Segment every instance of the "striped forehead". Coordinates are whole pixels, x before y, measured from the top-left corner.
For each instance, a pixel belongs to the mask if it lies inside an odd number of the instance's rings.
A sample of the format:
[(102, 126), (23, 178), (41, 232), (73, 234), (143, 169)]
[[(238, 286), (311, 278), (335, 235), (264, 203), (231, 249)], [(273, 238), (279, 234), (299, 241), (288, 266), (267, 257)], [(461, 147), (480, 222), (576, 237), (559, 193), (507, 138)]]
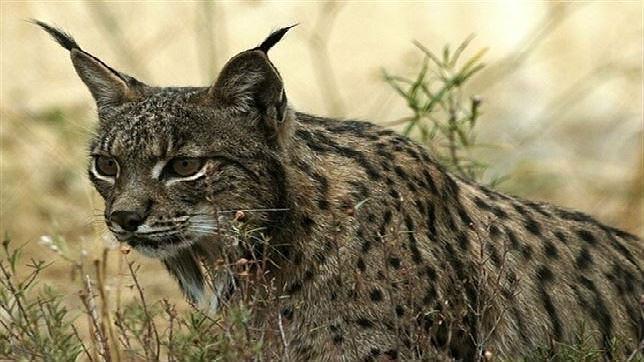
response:
[(174, 137), (177, 132), (168, 121), (164, 122), (153, 118), (151, 119), (130, 119), (126, 122), (119, 122), (103, 132), (100, 136), (100, 140), (97, 146), (100, 151), (108, 153), (112, 155), (125, 157), (132, 156), (136, 157), (147, 156), (162, 157), (171, 152), (173, 147), (176, 143)]
[(126, 132), (120, 131), (105, 135), (101, 140), (99, 147), (101, 151), (109, 153), (110, 155), (119, 156), (126, 158), (133, 158), (148, 157), (163, 158), (166, 154), (171, 154), (176, 143), (172, 137), (172, 133), (160, 132)]

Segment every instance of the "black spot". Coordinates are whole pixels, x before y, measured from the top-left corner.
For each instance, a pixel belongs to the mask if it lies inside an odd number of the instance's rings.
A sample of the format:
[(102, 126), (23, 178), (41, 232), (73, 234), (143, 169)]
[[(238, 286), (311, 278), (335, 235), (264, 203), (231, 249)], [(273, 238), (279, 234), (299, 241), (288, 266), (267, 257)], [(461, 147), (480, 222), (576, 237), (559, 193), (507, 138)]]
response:
[(472, 219), (470, 217), (467, 213), (465, 209), (463, 207), (459, 207), (457, 210), (462, 223), (466, 226), (468, 226), (473, 223)]
[(395, 135), (395, 132), (391, 130), (385, 129), (386, 130), (381, 130), (376, 133), (377, 135), (382, 136), (390, 136)]
[(302, 222), (305, 227), (309, 228), (315, 224), (314, 220), (311, 218), (307, 216), (304, 216), (302, 220)]
[(358, 325), (364, 328), (370, 328), (374, 326), (373, 322), (368, 319), (362, 317), (357, 319), (356, 322)]
[(450, 175), (446, 173), (444, 173), (445, 177), (445, 184), (446, 192), (442, 194), (443, 197), (450, 196), (456, 196), (459, 194), (460, 190), (458, 185)]
[(415, 227), (412, 219), (409, 215), (405, 215), (405, 224), (406, 226), (409, 231), (413, 231)]
[(429, 286), (422, 300), (423, 304), (428, 305), (436, 300), (436, 296), (437, 296), (435, 289), (434, 290), (433, 286)]
[(433, 204), (428, 200), (426, 203), (427, 205), (426, 209), (427, 211), (427, 218), (428, 236), (431, 241), (436, 241), (437, 234), (436, 229), (435, 220), (436, 222), (435, 213), (435, 209)]
[(542, 264), (537, 271), (537, 279), (543, 282), (549, 282), (553, 280), (554, 279), (554, 275), (551, 270), (547, 267), (543, 265)]
[(513, 304), (512, 303), (511, 308), (512, 315), (517, 324), (518, 330), (522, 340), (526, 343), (530, 343), (529, 341), (531, 340), (528, 336), (526, 332), (524, 319), (525, 315), (519, 308), (517, 304)]
[(328, 210), (329, 208), (329, 202), (328, 200), (320, 199), (322, 200), (318, 200), (318, 206), (320, 209), (321, 210)]
[(538, 222), (530, 217), (527, 217), (525, 222), (525, 226), (526, 230), (527, 230), (534, 235), (538, 236), (542, 236), (541, 226)]
[[(611, 347), (612, 329), (613, 324), (611, 315), (600, 292), (596, 287), (593, 281), (581, 275), (579, 278), (582, 285), (588, 289), (593, 295), (593, 302), (589, 306), (589, 311), (594, 320), (598, 320), (601, 330), (604, 347)], [(606, 348), (606, 352), (610, 354), (610, 348)]]
[(484, 186), (480, 186), (481, 190), (492, 200), (498, 200), (499, 196), (498, 198), (497, 193), (490, 189)]
[(486, 248), (492, 262), (495, 266), (499, 266), (501, 261), (500, 257), (494, 244), (490, 242), (486, 242)]
[(371, 291), (370, 296), (371, 300), (375, 302), (379, 302), (382, 301), (383, 297), (383, 296), (382, 292), (378, 289), (376, 288)]
[(544, 244), (544, 250), (547, 257), (552, 258), (557, 258), (558, 256), (558, 251), (556, 247), (553, 243), (549, 241), (545, 241)]
[(623, 231), (622, 230), (607, 226), (604, 226), (605, 231), (627, 240), (636, 241), (640, 239), (636, 236), (627, 232)]
[(505, 219), (509, 216), (508, 215), (504, 210), (499, 207), (494, 207), (493, 206), (492, 211), (496, 217), (497, 216), (498, 218)]
[(400, 194), (394, 189), (390, 189), (389, 192), (390, 196), (391, 196), (395, 199), (397, 200), (400, 199)]
[(389, 264), (396, 269), (399, 269), (401, 264), (400, 258), (396, 257), (389, 257)]
[(588, 268), (589, 266), (593, 264), (593, 259), (589, 252), (589, 250), (585, 247), (584, 247), (577, 256), (575, 260), (576, 265), (579, 269), (584, 270)]
[(335, 301), (337, 299), (337, 295), (335, 291), (331, 291), (330, 295), (330, 299), (331, 301)]
[(411, 143), (409, 139), (400, 135), (396, 134), (393, 139), (394, 142), (404, 145), (408, 145)]
[(557, 239), (563, 243), (567, 243), (567, 239), (565, 234), (561, 231), (557, 230), (559, 231), (555, 231), (554, 234), (557, 238)]
[(362, 249), (363, 253), (367, 253), (370, 250), (371, 246), (371, 241), (368, 239), (364, 239), (362, 243)]
[(402, 317), (405, 313), (405, 311), (404, 307), (400, 305), (396, 305), (395, 310), (395, 312), (398, 317)]
[(425, 270), (425, 272), (429, 280), (433, 282), (434, 281), (436, 281), (437, 275), (436, 271), (433, 267), (429, 266), (427, 266)]
[(634, 282), (635, 277), (624, 269), (620, 264), (613, 264), (611, 272), (607, 274), (607, 278), (615, 285), (620, 296), (626, 293), (631, 294), (634, 292)]
[(314, 274), (313, 271), (309, 270), (306, 270), (303, 277), (303, 281), (309, 281), (313, 278)]
[(425, 162), (430, 162), (431, 160), (430, 158), (424, 149), (420, 149), (419, 151), (420, 151), (421, 160)]
[(292, 258), (293, 264), (297, 265), (301, 265), (303, 258), (303, 254), (300, 252), (297, 252), (293, 253), (293, 260)]
[(347, 295), (348, 298), (354, 300), (356, 300), (358, 295), (356, 290), (352, 288), (348, 290)]
[(458, 257), (451, 243), (445, 243), (443, 246), (445, 250), (445, 254), (448, 262), (454, 270), (458, 278), (462, 280), (466, 279), (465, 271), (465, 267), (460, 257)]
[(357, 201), (361, 201), (366, 199), (369, 197), (370, 193), (369, 189), (364, 183), (352, 180), (348, 182), (353, 186), (353, 189), (352, 193)]
[(292, 294), (296, 293), (302, 289), (302, 285), (301, 282), (297, 281), (296, 281), (288, 287), (286, 291), (288, 295), (289, 294)]
[(394, 349), (391, 349), (383, 353), (392, 360), (394, 360), (398, 359), (398, 351)]
[(276, 245), (275, 249), (277, 254), (278, 255), (282, 258), (286, 260), (290, 260), (291, 259), (291, 255), (292, 249), (289, 245), (282, 244), (280, 245)]
[(580, 229), (576, 231), (576, 234), (584, 241), (591, 245), (593, 245), (597, 243), (597, 241), (595, 237), (592, 233), (587, 230), (581, 229)]
[(516, 273), (512, 270), (508, 270), (507, 274), (507, 278), (506, 278), (510, 284), (512, 284), (516, 283), (518, 279)]
[(415, 228), (412, 218), (408, 214), (405, 217), (405, 223), (408, 230), (408, 235), (409, 245), (410, 251), (412, 255), (412, 260), (417, 264), (422, 263), (422, 258), (420, 250), (418, 249), (417, 242), (414, 232)]
[(333, 281), (336, 286), (341, 288), (343, 285), (343, 281), (340, 275), (337, 275), (333, 280)]
[(470, 242), (465, 232), (459, 232), (458, 236), (457, 234), (457, 239), (459, 246), (462, 250), (467, 250), (469, 246), (469, 242)]
[(390, 210), (386, 210), (384, 214), (383, 221), (384, 224), (387, 225), (391, 222), (392, 216), (392, 211)]
[(380, 355), (381, 353), (380, 349), (376, 348), (372, 348), (370, 351), (371, 356), (376, 357)]
[(520, 244), (515, 234), (512, 230), (506, 230), (506, 233), (510, 241), (511, 246), (513, 250), (517, 250), (520, 248)]
[(352, 209), (354, 208), (354, 204), (351, 199), (347, 198), (344, 198), (340, 203), (340, 205), (341, 209), (348, 210)]
[(366, 270), (366, 266), (363, 259), (362, 258), (358, 258), (357, 265), (358, 269), (362, 272), (365, 272)]
[(343, 342), (343, 338), (342, 333), (338, 327), (334, 325), (330, 325), (329, 328), (331, 332), (333, 344), (338, 345), (342, 343)]
[(283, 317), (289, 320), (291, 320), (293, 316), (293, 311), (292, 307), (286, 307), (281, 310), (281, 313)]
[[(377, 148), (376, 153), (380, 156), (388, 160), (394, 161), (394, 157), (390, 152), (386, 151), (382, 146)], [(384, 161), (382, 164), (384, 165)]]
[(533, 251), (531, 246), (527, 244), (524, 244), (521, 249), (522, 254), (525, 259), (530, 260), (532, 257)]
[(327, 128), (330, 132), (337, 133), (346, 133), (351, 134), (355, 136), (367, 136), (369, 131), (373, 129), (373, 125), (368, 123), (359, 121), (351, 120), (346, 120), (336, 123), (335, 125)]
[[(325, 251), (321, 250), (314, 253), (314, 258), (319, 262), (317, 263), (322, 264), (326, 263), (328, 252), (329, 251)], [(329, 245), (328, 243), (327, 245)]]
[(489, 229), (490, 233), (490, 237), (495, 240), (501, 235), (501, 231), (496, 225), (492, 224)]
[(416, 240), (414, 235), (413, 234), (409, 234), (410, 246), (410, 250), (412, 255), (412, 259), (414, 263), (419, 264), (422, 262), (422, 256), (420, 250), (418, 249)]
[(414, 203), (420, 214), (425, 214), (425, 206), (421, 200), (415, 200)]
[(526, 204), (527, 205), (537, 212), (544, 216), (548, 217), (552, 217), (552, 216), (549, 212), (545, 210), (543, 205), (533, 202), (528, 201)]
[(540, 286), (540, 292), (542, 301), (544, 308), (549, 315), (553, 330), (555, 340), (560, 341), (563, 334), (561, 321), (558, 315), (555, 307), (550, 296), (544, 286)]
[(411, 148), (407, 148), (405, 151), (414, 159), (416, 160), (420, 160), (420, 158), (418, 154), (415, 150)]
[(389, 172), (393, 171), (392, 170), (390, 163), (388, 161), (382, 160), (380, 163), (383, 169), (384, 170)]
[(425, 180), (430, 191), (434, 194), (438, 194), (438, 190), (435, 183), (433, 179), (427, 170), (423, 170), (423, 175), (425, 178)]
[(450, 208), (446, 208), (442, 210), (446, 211), (445, 212), (445, 220), (447, 224), (447, 226), (450, 230), (454, 230), (457, 228)]
[(477, 196), (477, 197), (474, 198), (474, 202), (477, 207), (484, 210), (491, 210), (491, 208), (487, 203)]
[(558, 210), (557, 211), (557, 215), (562, 218), (567, 220), (585, 222), (593, 222), (592, 218), (589, 216), (580, 212), (576, 211), (571, 211), (560, 209)]
[(514, 203), (512, 204), (515, 210), (519, 213), (524, 216), (529, 216), (529, 214), (527, 210), (520, 204), (516, 203)]
[(394, 169), (395, 172), (401, 179), (406, 180), (407, 180), (407, 176), (408, 177), (405, 171), (399, 166), (395, 166)]
[(295, 349), (296, 353), (304, 360), (309, 360), (312, 358), (313, 350), (311, 346), (302, 344), (303, 345), (296, 346)]
[[(602, 229), (606, 232), (606, 234), (610, 242), (610, 245), (614, 248), (624, 257), (637, 268), (640, 269), (639, 263), (629, 249), (623, 245), (618, 239), (614, 237), (613, 233), (610, 232), (610, 228), (606, 227), (602, 225)], [(637, 238), (636, 240), (640, 241)]]

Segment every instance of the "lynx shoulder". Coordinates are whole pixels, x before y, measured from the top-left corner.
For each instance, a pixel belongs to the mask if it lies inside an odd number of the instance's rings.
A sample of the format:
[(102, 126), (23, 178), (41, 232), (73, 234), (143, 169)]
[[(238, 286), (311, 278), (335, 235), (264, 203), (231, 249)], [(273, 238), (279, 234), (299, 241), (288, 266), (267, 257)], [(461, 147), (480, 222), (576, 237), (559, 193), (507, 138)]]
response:
[[(99, 118), (98, 129), (90, 144), (89, 178), (105, 199), (105, 223), (117, 239), (164, 263), (190, 300), (225, 313), (228, 303), (253, 288), (266, 298), (253, 300), (253, 326), (279, 339), (277, 351), (295, 359), (414, 359), (444, 356), (470, 360), (487, 351), (506, 358), (522, 355), (552, 341), (571, 343), (581, 325), (592, 330), (594, 340), (608, 358), (633, 352), (642, 338), (644, 326), (640, 306), (644, 285), (642, 244), (636, 237), (598, 222), (582, 213), (503, 194), (448, 173), (423, 146), (394, 132), (366, 122), (333, 120), (296, 112), (289, 107), (281, 77), (266, 53), (285, 35), (288, 27), (271, 34), (261, 45), (233, 56), (210, 87), (180, 88), (152, 87), (116, 70), (84, 50), (70, 36), (43, 23), (36, 22), (70, 53), (73, 66), (96, 100)], [(612, 345), (616, 337), (625, 342), (617, 349)]]

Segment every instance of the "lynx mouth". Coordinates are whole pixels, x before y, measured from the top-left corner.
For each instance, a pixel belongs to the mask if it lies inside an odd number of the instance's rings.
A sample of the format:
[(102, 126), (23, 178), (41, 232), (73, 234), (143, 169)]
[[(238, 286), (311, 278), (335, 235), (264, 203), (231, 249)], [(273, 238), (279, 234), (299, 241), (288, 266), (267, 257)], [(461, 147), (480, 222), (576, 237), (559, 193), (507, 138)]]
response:
[(127, 244), (136, 250), (141, 251), (147, 254), (151, 252), (158, 252), (170, 249), (177, 249), (191, 245), (191, 238), (176, 231), (167, 233), (150, 233), (122, 232), (111, 230), (111, 231), (118, 241), (123, 244)]
[(181, 238), (177, 236), (170, 236), (159, 238), (152, 239), (139, 236), (135, 235), (125, 241), (125, 242), (134, 248), (140, 247), (144, 247), (154, 249), (159, 249), (165, 246), (171, 245), (176, 246), (189, 241), (184, 238)]
[(205, 238), (209, 238), (219, 233), (220, 229), (219, 222), (223, 222), (224, 217), (220, 216), (217, 222), (212, 221), (213, 218), (207, 214), (202, 213), (193, 215), (188, 219), (180, 220), (172, 227), (165, 226), (163, 227), (152, 227), (146, 226), (140, 227), (135, 231), (127, 231), (117, 226), (108, 224), (108, 228), (118, 241), (122, 244), (126, 244), (141, 253), (154, 258), (164, 258), (173, 255), (183, 249), (191, 246), (196, 242)]

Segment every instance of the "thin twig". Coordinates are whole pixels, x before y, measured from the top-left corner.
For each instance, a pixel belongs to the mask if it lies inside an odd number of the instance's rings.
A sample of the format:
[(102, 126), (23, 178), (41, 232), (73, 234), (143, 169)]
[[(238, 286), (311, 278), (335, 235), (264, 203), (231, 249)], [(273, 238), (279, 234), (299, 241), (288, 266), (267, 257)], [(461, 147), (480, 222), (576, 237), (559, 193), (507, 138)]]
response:
[(140, 298), (143, 310), (147, 320), (147, 324), (148, 334), (154, 334), (156, 346), (155, 360), (160, 357), (160, 338), (156, 326), (152, 317), (148, 309), (147, 303), (146, 303), (142, 287), (141, 286), (136, 275), (136, 273), (133, 268), (133, 262), (129, 262), (128, 265), (129, 270), (134, 282)]
[(289, 352), (289, 347), (286, 338), (282, 322), (282, 314), (279, 310), (277, 314), (278, 318), (278, 323), (280, 334), (284, 349), (284, 355), (286, 359), (287, 360), (288, 360)]

